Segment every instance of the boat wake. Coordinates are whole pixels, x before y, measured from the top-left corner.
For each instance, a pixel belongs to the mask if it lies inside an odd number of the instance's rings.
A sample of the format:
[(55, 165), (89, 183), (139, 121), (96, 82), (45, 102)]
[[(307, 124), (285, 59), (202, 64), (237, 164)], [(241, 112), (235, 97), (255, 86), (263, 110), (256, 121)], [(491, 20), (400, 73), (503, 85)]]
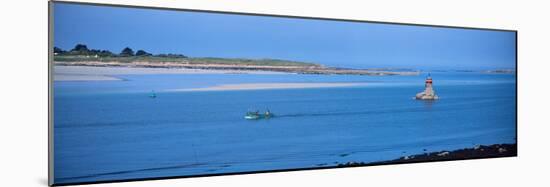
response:
[[(429, 112), (431, 108), (423, 105), (421, 106), (408, 107), (396, 108), (391, 108), (374, 110), (354, 111), (326, 112), (312, 113), (300, 113), (290, 114), (278, 113), (276, 118), (285, 118), (308, 117), (336, 116), (342, 116), (365, 115), (383, 114), (392, 113), (404, 113), (425, 112)], [(477, 107), (491, 106), (495, 98), (489, 98), (491, 99), (486, 99), (475, 102), (453, 103), (454, 104), (446, 103), (437, 103), (437, 105), (446, 106), (437, 109), (438, 112), (451, 111), (470, 109), (474, 109)]]

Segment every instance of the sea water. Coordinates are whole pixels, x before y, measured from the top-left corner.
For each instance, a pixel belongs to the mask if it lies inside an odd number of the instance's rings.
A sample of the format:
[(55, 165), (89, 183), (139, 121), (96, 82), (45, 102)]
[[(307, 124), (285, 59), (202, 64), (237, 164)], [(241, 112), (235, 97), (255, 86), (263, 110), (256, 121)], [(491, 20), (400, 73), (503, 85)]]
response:
[[(124, 75), (116, 76), (124, 81), (54, 81), (54, 174), (56, 183), (66, 183), (228, 173), (333, 166), (348, 162), (371, 162), (395, 159), (403, 156), (437, 151), (461, 149), (474, 146), (516, 142), (516, 78), (514, 74), (494, 74), (471, 72), (440, 72), (431, 74), (434, 80), (434, 88), (440, 99), (435, 101), (424, 101), (411, 99), (424, 88), (425, 73), (418, 76), (371, 76), (337, 75), (269, 74), (188, 74)], [(326, 88), (179, 92), (174, 90), (192, 88), (201, 88), (224, 84), (261, 83), (350, 83), (366, 83), (359, 86)], [(244, 114), (250, 110), (271, 111), (276, 117), (260, 120), (244, 120)], [(148, 97), (154, 92), (157, 98)]]

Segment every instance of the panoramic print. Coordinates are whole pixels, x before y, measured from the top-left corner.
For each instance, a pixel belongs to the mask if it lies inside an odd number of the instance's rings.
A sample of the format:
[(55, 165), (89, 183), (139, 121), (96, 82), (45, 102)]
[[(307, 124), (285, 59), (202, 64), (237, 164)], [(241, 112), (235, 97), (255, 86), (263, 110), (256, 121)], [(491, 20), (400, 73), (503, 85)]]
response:
[(52, 70), (53, 106), (53, 178), (55, 184), (69, 184), (169, 177), (181, 177), (301, 169), (324, 168), (515, 156), (517, 152), (516, 140), (516, 32), (512, 31), (313, 19), (189, 11), (101, 6), (56, 2), (53, 6)]

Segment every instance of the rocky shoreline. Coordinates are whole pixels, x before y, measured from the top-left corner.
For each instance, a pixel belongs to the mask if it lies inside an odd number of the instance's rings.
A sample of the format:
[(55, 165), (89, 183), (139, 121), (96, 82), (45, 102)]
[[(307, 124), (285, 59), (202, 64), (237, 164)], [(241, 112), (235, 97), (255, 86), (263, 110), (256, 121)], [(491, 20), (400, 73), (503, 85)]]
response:
[(389, 164), (413, 163), (417, 162), (438, 161), (460, 160), (465, 159), (493, 158), (502, 157), (510, 157), (517, 156), (517, 144), (495, 144), (490, 146), (479, 145), (472, 148), (461, 149), (452, 151), (445, 151), (433, 152), (421, 154), (406, 156), (397, 159), (384, 161), (372, 162), (367, 163), (363, 162), (350, 162), (342, 163), (337, 165), (338, 167), (361, 166), (367, 166)]

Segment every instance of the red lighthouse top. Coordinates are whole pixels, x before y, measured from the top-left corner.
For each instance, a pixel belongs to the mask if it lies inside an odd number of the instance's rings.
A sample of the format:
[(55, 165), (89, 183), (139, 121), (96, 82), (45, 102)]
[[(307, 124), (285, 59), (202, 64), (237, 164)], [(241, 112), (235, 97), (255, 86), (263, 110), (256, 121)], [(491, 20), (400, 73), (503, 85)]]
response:
[(430, 75), (427, 76), (429, 77), (427, 77), (425, 82), (428, 83), (432, 84), (430, 83), (432, 83), (432, 79)]

